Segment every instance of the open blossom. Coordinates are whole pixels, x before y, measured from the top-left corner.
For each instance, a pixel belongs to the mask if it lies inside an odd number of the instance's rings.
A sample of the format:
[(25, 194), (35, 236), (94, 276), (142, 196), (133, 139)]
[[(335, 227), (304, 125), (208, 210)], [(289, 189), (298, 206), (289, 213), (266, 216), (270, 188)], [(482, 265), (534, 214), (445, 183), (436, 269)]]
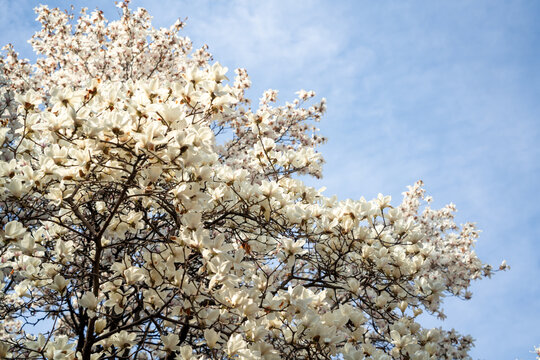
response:
[(86, 292), (80, 299), (79, 301), (79, 305), (83, 307), (91, 310), (95, 310), (98, 304), (98, 300), (94, 294), (90, 292)]
[(220, 338), (219, 334), (214, 330), (212, 329), (206, 329), (204, 332), (204, 337), (208, 346), (212, 349), (215, 348)]
[(69, 281), (65, 279), (62, 275), (58, 274), (57, 274), (54, 276), (53, 283), (49, 286), (53, 289), (60, 292), (63, 292), (66, 288), (69, 283)]
[(293, 101), (277, 107), (277, 90), (266, 91), (255, 108), (245, 94), (251, 83), (245, 69), (237, 69), (235, 79), (229, 82), (227, 67), (211, 62), (206, 47), (193, 51), (190, 39), (178, 36), (182, 21), (161, 30), (151, 27), (149, 14), (143, 9), (131, 11), (127, 0), (119, 3), (121, 20), (108, 22), (101, 11), (83, 10), (78, 19), (68, 12), (41, 6), (36, 9), (42, 28), (30, 41), (40, 56), (34, 66), (19, 58), (10, 45), (0, 59), (0, 188), (2, 230), (0, 240), (0, 319), (0, 357), (43, 357), (50, 359), (154, 358), (181, 359), (330, 359), (467, 359), (473, 340), (454, 331), (423, 328), (417, 317), (423, 312), (444, 318), (443, 299), (447, 296), (469, 298), (471, 281), (492, 275), (495, 270), (478, 259), (473, 248), (479, 232), (473, 224), (455, 225), (453, 205), (432, 210), (421, 181), (406, 190), (401, 204), (391, 205), (392, 199), (379, 193), (377, 199), (339, 200), (305, 184), (297, 175), (320, 176), (324, 159), (316, 149), (324, 140), (315, 125), (327, 110), (325, 100), (311, 104), (316, 93), (301, 89)]
[(303, 254), (307, 252), (307, 250), (303, 249), (304, 243), (305, 245), (305, 240), (302, 240), (294, 241), (291, 239), (286, 238), (281, 240), (282, 244), (283, 251), (288, 255), (290, 255), (294, 256)]
[(161, 336), (161, 339), (163, 343), (163, 349), (168, 352), (172, 352), (180, 349), (180, 346), (178, 346), (179, 340), (179, 336), (175, 334), (168, 334), (170, 335)]
[(122, 349), (132, 346), (135, 342), (137, 336), (133, 333), (128, 332), (128, 331), (123, 330), (118, 333), (114, 334), (111, 338), (111, 342), (113, 345), (118, 347)]
[(23, 235), (25, 234), (26, 230), (22, 224), (20, 222), (16, 221), (9, 221), (5, 226), (4, 235), (6, 239), (14, 239), (19, 238)]

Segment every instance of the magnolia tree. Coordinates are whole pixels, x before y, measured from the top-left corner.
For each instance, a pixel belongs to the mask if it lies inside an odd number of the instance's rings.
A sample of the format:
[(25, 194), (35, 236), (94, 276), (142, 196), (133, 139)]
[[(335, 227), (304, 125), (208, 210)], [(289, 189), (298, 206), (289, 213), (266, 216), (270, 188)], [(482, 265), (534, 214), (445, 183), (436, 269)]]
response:
[(315, 148), (324, 141), (314, 126), (325, 111), (325, 101), (313, 102), (314, 92), (300, 91), (296, 100), (277, 107), (275, 90), (265, 92), (256, 107), (244, 95), (250, 84), (246, 71), (238, 68), (233, 82), (226, 77), (227, 69), (212, 61), (206, 49), (193, 50), (190, 40), (177, 34), (184, 24), (179, 21), (168, 29), (154, 29), (145, 9), (129, 10), (127, 1), (119, 4), (122, 14), (119, 21), (108, 22), (100, 10), (78, 16), (44, 6), (36, 9), (42, 28), (30, 41), (38, 55), (35, 65), (19, 58), (10, 45), (0, 60), (1, 111), (0, 212), (0, 357), (18, 359), (408, 359), (467, 359), (473, 340), (454, 331), (423, 328), (416, 318), (424, 312), (443, 318), (442, 300), (446, 295), (469, 299), (470, 281), (492, 275), (493, 269), (479, 260), (472, 249), (478, 233), (473, 224), (458, 226), (453, 222), (454, 205), (432, 210), (420, 181), (409, 188), (401, 204), (392, 206), (390, 197), (380, 195), (375, 200), (337, 201), (297, 179), (299, 174), (320, 177), (323, 159)]

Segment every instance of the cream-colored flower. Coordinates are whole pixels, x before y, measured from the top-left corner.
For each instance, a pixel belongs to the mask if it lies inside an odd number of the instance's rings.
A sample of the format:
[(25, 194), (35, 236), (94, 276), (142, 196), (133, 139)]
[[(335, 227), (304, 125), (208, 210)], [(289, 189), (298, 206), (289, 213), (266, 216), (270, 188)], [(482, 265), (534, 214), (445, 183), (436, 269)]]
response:
[(98, 300), (96, 296), (91, 292), (85, 292), (81, 298), (79, 300), (79, 305), (90, 310), (96, 310), (99, 301)]

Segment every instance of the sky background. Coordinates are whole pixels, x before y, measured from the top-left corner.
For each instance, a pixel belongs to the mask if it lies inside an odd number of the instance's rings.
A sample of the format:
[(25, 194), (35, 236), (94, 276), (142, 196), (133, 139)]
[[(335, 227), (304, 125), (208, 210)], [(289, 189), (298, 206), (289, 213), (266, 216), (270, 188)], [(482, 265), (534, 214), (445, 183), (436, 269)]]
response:
[[(483, 232), (477, 244), (477, 252), (482, 260), (497, 266), (505, 258), (512, 270), (474, 284), (472, 301), (446, 299), (445, 307), (448, 319), (443, 322), (424, 317), (424, 325), (456, 329), (476, 338), (476, 346), (471, 354), (474, 359), (533, 359), (533, 345), (540, 345), (540, 190), (540, 26), (538, 22), (540, 1), (492, 1), (488, 0), (424, 2), (310, 1), (133, 1), (130, 7), (145, 7), (153, 15), (155, 26), (169, 26), (178, 18), (188, 18), (183, 34), (191, 38), (197, 47), (207, 43), (215, 59), (230, 69), (246, 67), (253, 83), (250, 95), (255, 101), (266, 88), (278, 89), (280, 103), (294, 99), (294, 92), (301, 89), (314, 90), (328, 101), (328, 112), (320, 126), (321, 132), (330, 139), (321, 149), (327, 161), (322, 181), (306, 180), (310, 185), (327, 187), (326, 194), (346, 198), (375, 197), (379, 192), (392, 197), (397, 205), (406, 186), (423, 179), (436, 207), (452, 202), (458, 206), (457, 222), (474, 221)], [(32, 8), (39, 2), (27, 0), (0, 0), (0, 44), (13, 43), (23, 57), (35, 59), (27, 40), (38, 28)], [(102, 8), (109, 19), (118, 19), (118, 12), (112, 1), (78, 2), (74, 5)], [(61, 1), (42, 1), (52, 7), (65, 7), (70, 3)]]

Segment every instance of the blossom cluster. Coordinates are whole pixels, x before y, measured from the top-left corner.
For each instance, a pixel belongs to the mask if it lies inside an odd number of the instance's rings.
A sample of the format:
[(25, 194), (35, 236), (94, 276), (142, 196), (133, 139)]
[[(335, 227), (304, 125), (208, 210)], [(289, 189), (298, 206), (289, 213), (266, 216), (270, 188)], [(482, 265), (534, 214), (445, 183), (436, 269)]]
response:
[(391, 197), (341, 201), (303, 183), (294, 174), (320, 176), (323, 159), (315, 147), (324, 141), (313, 124), (325, 113), (325, 100), (309, 106), (315, 93), (301, 90), (296, 100), (276, 107), (277, 91), (265, 91), (256, 110), (244, 93), (251, 84), (245, 70), (238, 69), (233, 84), (228, 83), (227, 69), (211, 61), (205, 48), (192, 52), (190, 40), (176, 35), (183, 24), (179, 21), (169, 29), (154, 29), (145, 10), (130, 11), (125, 0), (121, 20), (108, 23), (99, 10), (88, 14), (85, 9), (76, 21), (72, 15), (42, 6), (36, 10), (43, 27), (30, 41), (41, 57), (34, 66), (19, 58), (10, 46), (0, 62), (2, 124), (0, 174), (0, 288), (0, 358), (73, 359), (275, 359), (286, 358), (311, 359), (467, 359), (473, 340), (454, 331), (423, 328), (417, 318), (423, 311), (443, 318), (442, 301), (445, 296), (470, 297), (470, 281), (492, 275), (493, 269), (479, 260), (472, 249), (478, 233), (473, 224), (455, 225), (453, 204), (433, 211), (420, 181), (408, 189), (400, 206), (391, 206)]

